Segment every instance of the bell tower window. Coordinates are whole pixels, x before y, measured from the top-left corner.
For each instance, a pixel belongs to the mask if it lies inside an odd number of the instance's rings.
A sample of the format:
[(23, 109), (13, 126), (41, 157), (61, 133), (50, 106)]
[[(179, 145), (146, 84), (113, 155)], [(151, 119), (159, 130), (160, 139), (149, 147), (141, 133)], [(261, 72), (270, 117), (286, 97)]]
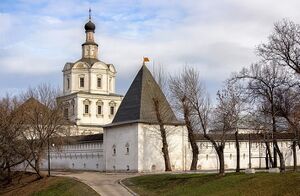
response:
[(97, 78), (97, 87), (100, 88), (102, 87), (102, 79), (99, 75)]
[(112, 78), (110, 76), (109, 81), (109, 89), (111, 92), (112, 88)]
[(84, 88), (84, 77), (80, 77), (80, 88)]
[(113, 115), (114, 115), (114, 106), (111, 106), (110, 109), (110, 114)]
[(67, 78), (67, 88), (69, 91), (70, 87), (70, 78)]

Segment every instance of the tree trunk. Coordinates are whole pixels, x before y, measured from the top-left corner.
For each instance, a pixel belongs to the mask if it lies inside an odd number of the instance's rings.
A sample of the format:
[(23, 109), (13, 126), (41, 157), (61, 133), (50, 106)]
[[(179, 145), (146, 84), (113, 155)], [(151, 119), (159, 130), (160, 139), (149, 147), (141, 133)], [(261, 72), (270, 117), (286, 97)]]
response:
[(225, 169), (224, 156), (224, 152), (223, 147), (219, 146), (217, 152), (219, 159), (219, 166), (220, 166), (219, 170), (219, 174), (221, 175), (225, 175)]
[(269, 169), (269, 162), (268, 155), (269, 157), (268, 152), (266, 149), (266, 151), (265, 154), (266, 152), (265, 161), (266, 169)]
[(297, 151), (296, 146), (297, 148), (297, 144), (296, 140), (294, 140), (292, 145), (293, 157), (293, 171), (295, 171), (296, 173), (297, 169)]
[(165, 164), (165, 171), (172, 171), (171, 165), (170, 162), (168, 147), (167, 141), (166, 138), (166, 132), (164, 126), (160, 126), (161, 133), (162, 137), (162, 141), (163, 145), (162, 150), (164, 158)]
[(235, 137), (236, 151), (236, 157), (237, 155), (236, 164), (236, 172), (240, 172), (240, 147), (238, 137), (238, 131), (235, 132)]
[(189, 118), (190, 115), (188, 106), (186, 105), (185, 104), (185, 97), (184, 99), (183, 97), (182, 102), (184, 113), (184, 118), (185, 122), (188, 132), (188, 138), (191, 145), (192, 151), (192, 162), (190, 168), (190, 170), (197, 170), (197, 165), (198, 159), (199, 149), (194, 136), (194, 132), (192, 127), (191, 122)]
[(195, 149), (196, 148), (192, 146), (192, 154), (193, 154), (192, 158), (192, 162), (190, 168), (190, 170), (197, 170), (198, 156), (199, 151), (198, 153)]
[(169, 154), (168, 148), (167, 137), (165, 128), (162, 117), (160, 111), (161, 110), (159, 105), (159, 101), (157, 99), (153, 99), (155, 112), (156, 112), (156, 115), (159, 126), (162, 142), (163, 147), (162, 148), (163, 155), (165, 164), (165, 171), (172, 171)]
[(9, 184), (12, 182), (11, 172), (11, 168), (9, 159), (6, 159), (6, 164), (7, 172), (6, 179), (6, 183)]
[(273, 141), (273, 168), (276, 168), (277, 166), (277, 154), (275, 146), (275, 144)]
[(271, 164), (271, 167), (274, 167), (274, 163), (272, 159), (270, 146), (269, 142), (266, 141), (265, 143), (267, 152), (267, 155), (265, 155), (269, 157), (268, 158)]
[(38, 157), (36, 160), (35, 158), (35, 168), (34, 168), (36, 172), (40, 179), (41, 177), (42, 179), (42, 176), (40, 172), (40, 161)]
[(275, 150), (279, 157), (280, 165), (280, 171), (283, 172), (285, 171), (285, 163), (283, 155), (279, 148), (279, 147), (276, 140), (272, 143), (274, 143)]

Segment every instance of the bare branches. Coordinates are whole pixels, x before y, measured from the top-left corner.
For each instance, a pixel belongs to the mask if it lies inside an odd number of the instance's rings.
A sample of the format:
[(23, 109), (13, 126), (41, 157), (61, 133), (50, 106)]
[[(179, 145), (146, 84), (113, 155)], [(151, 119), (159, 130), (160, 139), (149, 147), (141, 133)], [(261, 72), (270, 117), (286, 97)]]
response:
[(262, 44), (258, 47), (257, 52), (258, 50), (258, 55), (262, 57), (266, 62), (272, 61), (281, 66), (287, 66), (293, 70), (300, 75), (300, 25), (285, 19), (281, 21), (274, 24), (274, 31), (269, 37), (268, 43)]

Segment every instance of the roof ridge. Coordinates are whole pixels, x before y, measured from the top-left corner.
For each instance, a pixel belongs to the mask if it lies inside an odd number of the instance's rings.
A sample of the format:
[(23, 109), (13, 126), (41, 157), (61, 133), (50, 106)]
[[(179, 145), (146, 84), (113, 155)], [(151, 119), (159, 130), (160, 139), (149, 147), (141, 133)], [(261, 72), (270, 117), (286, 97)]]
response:
[[(140, 101), (139, 99), (140, 103), (139, 114), (139, 119), (141, 119), (142, 109), (142, 97), (144, 89), (144, 88), (141, 88), (140, 95)], [(144, 83), (144, 79), (145, 80), (143, 76), (144, 76), (144, 71), (145, 65), (143, 64), (141, 69), (140, 70), (142, 71), (141, 76), (141, 80), (142, 78), (141, 83), (141, 87), (143, 87)]]

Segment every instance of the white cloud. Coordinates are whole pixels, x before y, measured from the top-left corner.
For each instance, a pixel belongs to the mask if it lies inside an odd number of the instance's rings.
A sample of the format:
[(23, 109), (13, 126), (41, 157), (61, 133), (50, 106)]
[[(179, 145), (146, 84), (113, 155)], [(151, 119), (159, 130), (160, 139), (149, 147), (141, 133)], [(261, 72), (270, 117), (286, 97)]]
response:
[(256, 46), (267, 39), (272, 30), (273, 23), (283, 18), (289, 18), (300, 24), (300, 12), (296, 9), (300, 7), (300, 1), (292, 0), (288, 2), (265, 0), (242, 1), (238, 0), (212, 1), (194, 1), (190, 0), (184, 1), (161, 1), (157, 0), (131, 1), (104, 0), (99, 2), (95, 1), (90, 2), (86, 1), (41, 1), (37, 4), (36, 1), (25, 0), (16, 5), (14, 13), (6, 12), (0, 13), (0, 22), (2, 26), (0, 30), (0, 67), (2, 73), (15, 74), (21, 73), (32, 74), (48, 74), (60, 71), (66, 61), (74, 61), (80, 58), (81, 52), (81, 45), (84, 41), (84, 33), (83, 26), (87, 19), (87, 10), (91, 5), (93, 18), (96, 25), (96, 38), (100, 48), (100, 58), (105, 61), (116, 65), (119, 78), (125, 79), (122, 84), (127, 83), (128, 86), (141, 63), (143, 56), (148, 56), (158, 64), (164, 65), (169, 72), (176, 72), (187, 64), (198, 68), (203, 79), (210, 81), (220, 88), (221, 81), (227, 78), (232, 71), (236, 71), (256, 60), (254, 53)]

